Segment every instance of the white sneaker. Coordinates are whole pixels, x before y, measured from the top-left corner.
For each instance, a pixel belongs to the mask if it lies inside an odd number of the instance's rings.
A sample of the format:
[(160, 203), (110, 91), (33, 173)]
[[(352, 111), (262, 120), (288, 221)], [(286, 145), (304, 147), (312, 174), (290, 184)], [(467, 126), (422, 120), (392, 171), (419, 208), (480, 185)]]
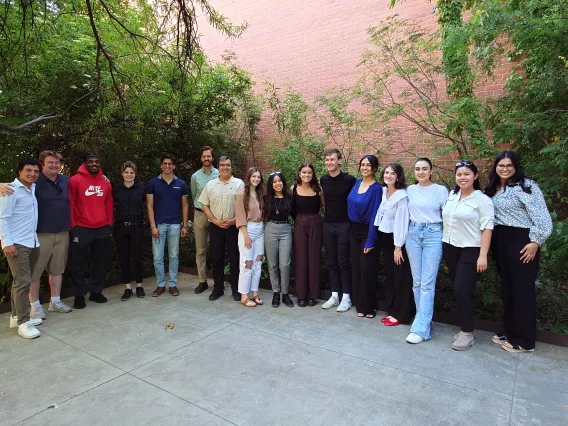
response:
[[(18, 328), (18, 318), (14, 316), (10, 316), (10, 328)], [(33, 326), (37, 326), (41, 324), (43, 322), (41, 318), (35, 319), (31, 319), (30, 317), (30, 321)]]
[(322, 309), (329, 309), (331, 308), (339, 305), (339, 301), (337, 297), (332, 297), (322, 305)]
[(414, 344), (418, 344), (425, 340), (419, 335), (415, 333), (411, 333), (407, 336), (406, 341), (409, 343)]
[(352, 306), (351, 300), (349, 299), (343, 298), (337, 309), (337, 312), (345, 312), (349, 310)]
[(60, 300), (54, 303), (50, 302), (48, 309), (49, 312), (52, 312), (67, 313), (72, 311), (72, 309)]
[(41, 335), (40, 331), (32, 324), (31, 320), (27, 322), (18, 326), (18, 334), (24, 338), (29, 339), (37, 338)]
[(42, 306), (43, 305), (39, 305), (31, 304), (30, 314), (30, 318), (35, 319), (46, 319), (46, 315)]

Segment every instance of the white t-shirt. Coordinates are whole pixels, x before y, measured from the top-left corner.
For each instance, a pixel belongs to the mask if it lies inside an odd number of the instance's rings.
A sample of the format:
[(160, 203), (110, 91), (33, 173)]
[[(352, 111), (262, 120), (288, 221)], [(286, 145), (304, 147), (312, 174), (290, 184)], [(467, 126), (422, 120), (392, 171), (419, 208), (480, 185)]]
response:
[(432, 184), (428, 186), (421, 186), (417, 184), (408, 187), (407, 190), (409, 202), (408, 203), (409, 212), (411, 221), (420, 224), (431, 223), (442, 223), (442, 210), (448, 198), (448, 191), (444, 186), (437, 184)]

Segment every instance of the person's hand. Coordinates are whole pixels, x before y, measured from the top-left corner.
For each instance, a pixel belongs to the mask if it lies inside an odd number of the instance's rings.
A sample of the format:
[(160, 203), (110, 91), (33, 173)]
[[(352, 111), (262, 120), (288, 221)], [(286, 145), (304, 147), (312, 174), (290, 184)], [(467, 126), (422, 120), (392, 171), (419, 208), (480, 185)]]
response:
[(187, 226), (183, 226), (180, 233), (181, 237), (186, 237), (188, 234), (188, 228)]
[(159, 239), (160, 235), (159, 231), (157, 227), (152, 227), (151, 229), (152, 237), (157, 239), (158, 237)]
[(6, 246), (3, 250), (4, 254), (8, 257), (16, 257), (18, 254), (15, 245), (9, 245), (11, 246)]
[(488, 266), (487, 255), (481, 255), (478, 257), (477, 264), (477, 272), (480, 273), (486, 271)]
[(532, 242), (523, 247), (523, 248), (520, 252), (522, 255), (520, 259), (523, 263), (528, 263), (534, 260), (539, 248), (539, 244)]
[(8, 196), (12, 195), (14, 191), (13, 188), (13, 184), (11, 183), (0, 183), (0, 196)]
[(363, 250), (363, 253), (366, 254), (370, 253), (374, 248), (372, 247), (368, 248), (364, 248)]
[(402, 250), (399, 250), (395, 249), (394, 252), (394, 261), (396, 265), (399, 265), (403, 263), (404, 262), (404, 258), (402, 252)]
[(244, 240), (245, 246), (247, 249), (251, 249), (252, 245), (252, 239), (248, 235), (244, 237)]

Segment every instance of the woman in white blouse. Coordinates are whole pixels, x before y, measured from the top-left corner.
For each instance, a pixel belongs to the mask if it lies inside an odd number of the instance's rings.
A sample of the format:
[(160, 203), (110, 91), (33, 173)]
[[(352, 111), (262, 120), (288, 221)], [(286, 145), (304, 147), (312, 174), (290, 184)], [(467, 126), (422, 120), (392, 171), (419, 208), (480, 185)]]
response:
[(414, 305), (412, 299), (412, 279), (405, 249), (405, 245), (409, 223), (408, 200), (404, 170), (398, 163), (389, 163), (385, 168), (382, 175), (381, 184), (387, 189), (382, 191), (382, 199), (373, 224), (378, 227), (378, 240), (383, 253), (386, 276), (386, 298), (380, 305), (381, 310), (385, 311), (389, 314), (381, 320), (385, 326), (395, 326), (401, 323), (410, 323), (413, 313)]
[(406, 341), (412, 344), (417, 344), (431, 338), (430, 329), (434, 308), (434, 301), (436, 280), (442, 255), (442, 209), (448, 197), (448, 190), (443, 186), (432, 182), (432, 162), (427, 158), (418, 158), (414, 167), (414, 172), (418, 183), (407, 187), (410, 224), (406, 245), (413, 281), (413, 290), (416, 309), (416, 314)]
[(536, 300), (535, 283), (539, 267), (540, 247), (552, 233), (552, 221), (543, 195), (537, 183), (526, 177), (516, 154), (510, 150), (498, 154), (489, 177), (489, 183), (484, 193), (492, 198), (495, 209), (495, 229), (492, 236), (491, 251), (499, 272), (504, 311), (503, 328), (501, 332), (492, 337), (492, 341), (510, 352), (534, 352), (536, 333)]
[(487, 256), (491, 240), (491, 236), (494, 223), (494, 211), (492, 202), (480, 189), (477, 166), (468, 161), (461, 161), (456, 164), (455, 171), (456, 186), (450, 194), (442, 213), (443, 219), (443, 257), (447, 264), (449, 272), (454, 284), (460, 319), (460, 332), (454, 336), (453, 350), (468, 350), (474, 343), (475, 288), (479, 275), (487, 269)]

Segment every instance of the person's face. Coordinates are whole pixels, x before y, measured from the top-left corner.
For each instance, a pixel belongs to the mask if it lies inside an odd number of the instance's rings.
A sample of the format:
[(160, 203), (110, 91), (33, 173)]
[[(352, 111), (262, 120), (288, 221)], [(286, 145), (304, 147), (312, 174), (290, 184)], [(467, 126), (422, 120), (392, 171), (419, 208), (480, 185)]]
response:
[(95, 157), (90, 157), (92, 158), (87, 159), (85, 163), (85, 165), (87, 169), (90, 174), (94, 175), (98, 173), (100, 169), (100, 162), (99, 158)]
[(203, 166), (206, 167), (210, 167), (212, 163), (213, 159), (212, 153), (211, 150), (205, 150), (207, 151), (203, 151), (201, 155), (201, 161)]
[(161, 166), (161, 170), (163, 174), (173, 174), (174, 171), (176, 167), (172, 160), (167, 158), (166, 158), (162, 161)]
[(497, 164), (496, 168), (496, 172), (499, 177), (504, 180), (507, 180), (515, 174), (516, 170), (511, 159), (509, 158), (505, 158), (501, 160)]
[(136, 174), (134, 170), (132, 168), (128, 167), (121, 173), (125, 183), (130, 183), (134, 182)]
[(299, 176), (302, 182), (307, 183), (309, 184), (311, 181), (313, 176), (313, 172), (311, 168), (309, 167), (304, 167), (300, 170), (299, 175)]
[(383, 180), (387, 186), (392, 187), (394, 187), (398, 176), (397, 175), (395, 171), (390, 167), (388, 167), (384, 170), (383, 175)]
[(25, 165), (23, 169), (19, 173), (19, 179), (21, 183), (28, 186), (32, 184), (37, 180), (39, 176), (40, 170), (38, 166), (30, 165)]
[(46, 176), (53, 176), (58, 175), (61, 169), (61, 163), (59, 158), (51, 156), (47, 156), (44, 160), (43, 165), (43, 171)]
[(272, 186), (273, 190), (277, 193), (279, 193), (283, 191), (283, 183), (281, 179), (278, 175), (275, 175), (273, 179)]
[(250, 179), (250, 183), (253, 187), (257, 187), (260, 183), (261, 179), (261, 175), (260, 172), (255, 172), (251, 175)]
[(473, 172), (470, 168), (464, 166), (457, 169), (455, 175), (455, 179), (456, 183), (462, 191), (465, 190), (469, 190), (473, 188), (473, 184), (478, 175)]
[(220, 177), (224, 178), (228, 178), (231, 176), (232, 172), (232, 167), (231, 160), (223, 160), (219, 162), (219, 169)]
[(361, 161), (360, 166), (360, 172), (363, 177), (373, 176), (375, 171), (374, 171), (371, 164), (367, 158), (366, 158)]
[(415, 176), (418, 182), (421, 183), (426, 183), (430, 181), (431, 176), (431, 172), (432, 172), (429, 164), (425, 161), (418, 161), (415, 165), (414, 170)]
[(329, 173), (330, 172), (334, 172), (338, 170), (340, 168), (341, 164), (341, 160), (339, 160), (337, 154), (333, 153), (335, 154), (327, 155), (325, 158), (325, 165)]

